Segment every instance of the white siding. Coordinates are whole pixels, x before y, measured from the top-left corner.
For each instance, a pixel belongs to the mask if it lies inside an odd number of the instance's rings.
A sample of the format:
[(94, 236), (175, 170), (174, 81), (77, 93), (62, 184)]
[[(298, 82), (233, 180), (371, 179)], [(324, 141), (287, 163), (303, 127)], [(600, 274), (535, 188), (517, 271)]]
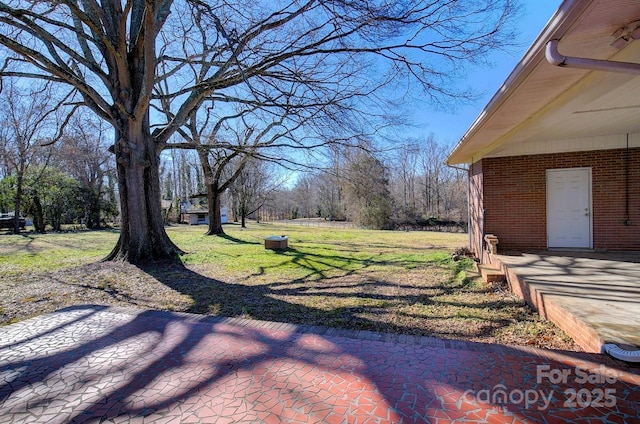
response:
[[(592, 137), (569, 139), (553, 139), (542, 141), (532, 141), (520, 143), (516, 145), (505, 145), (503, 149), (498, 149), (485, 157), (500, 157), (541, 154), (586, 151), (626, 148), (627, 144), (627, 138), (626, 134), (620, 134), (618, 135), (598, 136)], [(629, 147), (640, 147), (640, 133), (629, 134)]]

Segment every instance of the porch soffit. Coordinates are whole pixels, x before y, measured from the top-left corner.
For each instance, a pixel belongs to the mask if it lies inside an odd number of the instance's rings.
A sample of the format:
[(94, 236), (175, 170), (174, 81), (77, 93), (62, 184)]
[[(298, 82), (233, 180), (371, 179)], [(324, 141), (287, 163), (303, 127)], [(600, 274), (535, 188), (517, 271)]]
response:
[[(544, 48), (548, 39), (560, 39), (559, 48), (562, 55), (640, 63), (640, 40), (633, 41), (621, 50), (611, 47), (613, 31), (640, 18), (640, 3), (636, 0), (595, 0), (591, 2), (565, 1), (550, 23), (542, 32), (505, 84), (483, 111), (447, 159), (449, 164), (472, 163), (484, 157), (496, 155), (520, 143), (534, 143), (555, 140), (640, 132), (640, 76), (555, 67), (544, 59)], [(566, 14), (574, 15), (569, 19)]]

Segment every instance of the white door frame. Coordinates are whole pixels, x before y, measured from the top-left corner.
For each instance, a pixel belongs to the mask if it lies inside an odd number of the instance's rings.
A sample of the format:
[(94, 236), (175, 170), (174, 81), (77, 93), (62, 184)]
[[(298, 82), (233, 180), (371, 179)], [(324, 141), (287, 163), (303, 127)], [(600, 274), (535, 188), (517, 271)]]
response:
[(557, 248), (561, 249), (565, 247), (559, 246), (550, 246), (551, 235), (549, 217), (550, 219), (550, 203), (549, 199), (550, 195), (549, 180), (550, 173), (554, 172), (573, 171), (587, 171), (587, 185), (589, 226), (588, 245), (577, 247), (568, 246), (565, 248), (585, 249), (593, 249), (593, 207), (592, 200), (593, 202), (592, 189), (592, 167), (576, 167), (574, 168), (568, 168), (546, 169), (546, 203), (547, 225), (547, 247), (551, 249)]

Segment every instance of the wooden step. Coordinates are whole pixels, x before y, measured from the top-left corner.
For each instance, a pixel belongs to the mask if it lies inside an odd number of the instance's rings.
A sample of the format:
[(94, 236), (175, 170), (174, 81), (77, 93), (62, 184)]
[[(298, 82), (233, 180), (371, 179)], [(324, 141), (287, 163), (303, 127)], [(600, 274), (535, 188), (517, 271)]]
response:
[(488, 264), (480, 264), (478, 267), (482, 276), (483, 280), (488, 283), (501, 283), (506, 281), (505, 274), (499, 269), (492, 265)]

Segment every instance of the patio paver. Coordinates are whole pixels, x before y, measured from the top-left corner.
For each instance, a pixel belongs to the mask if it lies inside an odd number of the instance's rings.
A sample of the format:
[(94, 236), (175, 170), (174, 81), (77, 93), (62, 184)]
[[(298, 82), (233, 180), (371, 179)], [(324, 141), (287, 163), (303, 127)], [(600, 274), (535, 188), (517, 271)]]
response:
[(123, 422), (187, 423), (192, 422), (324, 422), (328, 423), (441, 422), (639, 422), (640, 371), (602, 355), (440, 340), (426, 337), (412, 339), (414, 343), (395, 343), (362, 331), (361, 337), (345, 337), (343, 331), (246, 320), (233, 320), (163, 312), (84, 305), (66, 309), (0, 328), (0, 423)]

